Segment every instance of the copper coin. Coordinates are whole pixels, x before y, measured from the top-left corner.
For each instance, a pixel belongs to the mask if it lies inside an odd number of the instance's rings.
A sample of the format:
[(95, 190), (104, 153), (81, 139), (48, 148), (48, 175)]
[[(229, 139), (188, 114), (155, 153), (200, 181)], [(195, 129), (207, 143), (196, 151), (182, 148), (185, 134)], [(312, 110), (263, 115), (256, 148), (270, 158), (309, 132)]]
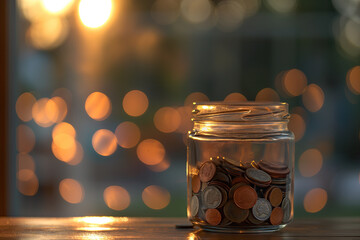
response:
[(270, 217), (270, 223), (273, 225), (278, 225), (282, 223), (284, 213), (283, 212), (282, 208), (281, 207), (277, 207), (273, 209), (271, 214)]
[(219, 171), (218, 171), (212, 179), (214, 182), (214, 180), (223, 182), (227, 184), (231, 183), (230, 182), (230, 178), (226, 173)]
[(200, 179), (198, 175), (194, 175), (192, 178), (191, 182), (192, 186), (192, 190), (194, 193), (198, 193), (200, 191), (201, 187), (201, 183)]
[(207, 182), (211, 180), (214, 176), (216, 171), (216, 165), (211, 161), (207, 161), (201, 166), (199, 172), (200, 180), (203, 182)]
[(264, 196), (264, 198), (268, 200), (268, 197), (270, 193), (272, 190), (272, 189), (276, 188), (274, 186), (270, 186), (270, 187), (266, 189)]
[(279, 188), (275, 187), (270, 191), (270, 192), (268, 196), (268, 199), (271, 204), (273, 207), (277, 207), (281, 204), (283, 197), (282, 191)]
[(255, 190), (251, 187), (247, 185), (243, 185), (245, 186), (241, 186), (235, 190), (233, 198), (234, 198), (234, 201), (237, 206), (243, 209), (249, 209), (254, 206), (257, 200), (257, 194)]
[(218, 225), (221, 221), (222, 220), (221, 215), (221, 213), (216, 209), (207, 209), (205, 214), (205, 218), (207, 223), (214, 226)]
[(271, 178), (270, 175), (263, 171), (255, 168), (248, 168), (246, 171), (246, 175), (249, 179), (253, 181), (258, 182), (261, 184), (266, 184), (271, 182)]
[(258, 164), (259, 168), (271, 175), (273, 177), (278, 178), (282, 178), (286, 177), (289, 173), (290, 171), (288, 167), (284, 164), (280, 163), (276, 163), (265, 161), (260, 161)]
[(229, 198), (233, 198), (234, 194), (234, 193), (240, 186), (247, 185), (246, 183), (241, 182), (239, 183), (238, 183), (232, 186), (229, 191)]
[(225, 205), (223, 210), (224, 212), (225, 217), (229, 219), (229, 220), (233, 222), (240, 223), (246, 220), (249, 214), (249, 210), (247, 209), (242, 209), (237, 206), (234, 202), (235, 201), (229, 200)]

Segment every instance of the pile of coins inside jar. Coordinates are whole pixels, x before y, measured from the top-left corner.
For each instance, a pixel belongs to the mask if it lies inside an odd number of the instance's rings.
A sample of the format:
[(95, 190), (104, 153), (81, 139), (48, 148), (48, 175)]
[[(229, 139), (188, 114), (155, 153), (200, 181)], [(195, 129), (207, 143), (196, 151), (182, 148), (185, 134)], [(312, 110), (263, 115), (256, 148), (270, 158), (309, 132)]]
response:
[(291, 205), (288, 195), (290, 184), (289, 168), (284, 164), (264, 161), (244, 163), (237, 162), (233, 160), (218, 156), (203, 163), (196, 169), (196, 175), (191, 176), (191, 182), (192, 192), (190, 202), (190, 211), (191, 219), (197, 222), (201, 225), (206, 224), (214, 226), (224, 226), (279, 225), (289, 222), (291, 217)]

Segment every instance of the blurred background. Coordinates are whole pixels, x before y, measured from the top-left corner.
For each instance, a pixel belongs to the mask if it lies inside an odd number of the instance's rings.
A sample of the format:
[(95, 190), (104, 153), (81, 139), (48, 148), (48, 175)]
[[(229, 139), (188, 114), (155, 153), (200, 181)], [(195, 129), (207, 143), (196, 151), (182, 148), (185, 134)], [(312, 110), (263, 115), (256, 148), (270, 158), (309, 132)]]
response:
[(91, 215), (140, 216), (186, 216), (186, 133), (192, 126), (190, 119), (192, 101), (225, 101), (264, 100), (289, 102), (291, 115), (289, 126), (296, 138), (295, 217), (348, 216), (360, 214), (360, 0), (149, 0), (143, 1), (121, 0), (7, 0), (13, 13), (9, 20), (11, 45), (10, 54), (13, 66), (10, 70), (10, 122), (8, 171), (9, 175), (7, 212), (12, 216), (68, 216)]

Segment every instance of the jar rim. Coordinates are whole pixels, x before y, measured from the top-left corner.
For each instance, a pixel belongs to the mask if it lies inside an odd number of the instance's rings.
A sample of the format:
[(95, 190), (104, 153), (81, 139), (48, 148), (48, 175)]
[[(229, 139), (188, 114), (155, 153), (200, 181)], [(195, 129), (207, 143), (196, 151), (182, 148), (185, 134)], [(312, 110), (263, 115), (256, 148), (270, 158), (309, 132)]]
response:
[(200, 102), (198, 103), (194, 102), (192, 114), (193, 114), (192, 121), (205, 121), (228, 122), (272, 122), (285, 121), (287, 122), (290, 116), (288, 112), (288, 103), (282, 102), (256, 102), (252, 101), (236, 102)]

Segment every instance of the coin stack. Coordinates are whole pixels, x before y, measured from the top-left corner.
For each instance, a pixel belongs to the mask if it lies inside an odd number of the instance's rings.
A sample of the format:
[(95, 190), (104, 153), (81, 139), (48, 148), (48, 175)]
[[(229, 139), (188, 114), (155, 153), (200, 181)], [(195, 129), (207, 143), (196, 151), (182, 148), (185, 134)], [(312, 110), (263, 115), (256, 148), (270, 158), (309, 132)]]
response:
[(246, 163), (239, 162), (223, 157), (218, 156), (203, 163), (197, 170), (197, 174), (191, 177), (192, 194), (190, 202), (190, 210), (191, 220), (200, 224), (206, 224), (214, 226), (225, 226), (278, 225), (289, 222), (291, 217), (291, 204), (287, 194), (290, 184), (289, 168), (284, 164), (265, 161)]

